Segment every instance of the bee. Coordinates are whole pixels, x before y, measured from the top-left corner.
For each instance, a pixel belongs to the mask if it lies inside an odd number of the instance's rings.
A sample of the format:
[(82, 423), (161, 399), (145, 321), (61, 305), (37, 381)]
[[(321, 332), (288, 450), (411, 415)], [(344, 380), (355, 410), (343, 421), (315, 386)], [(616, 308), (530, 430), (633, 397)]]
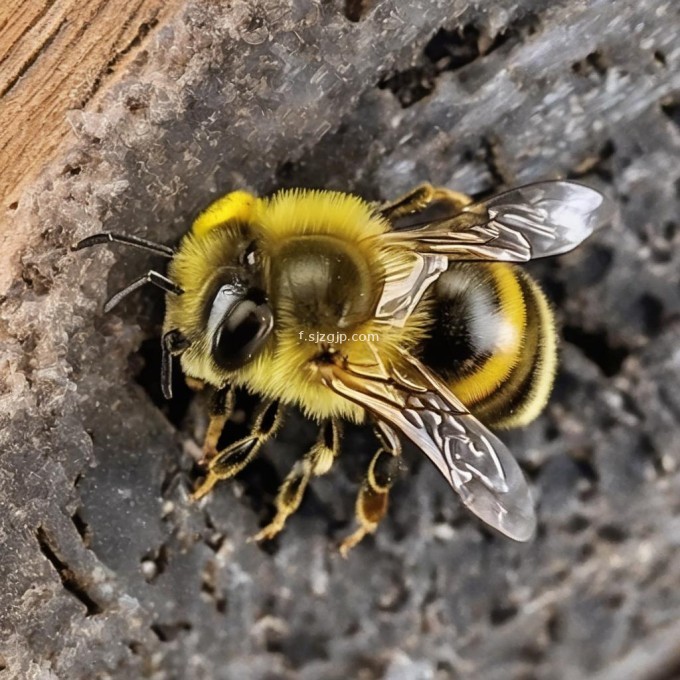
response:
[[(273, 539), (298, 507), (311, 478), (327, 473), (340, 453), (341, 421), (373, 423), (379, 445), (359, 490), (356, 505), (357, 529), (340, 544), (343, 555), (377, 527), (386, 512), (390, 488), (395, 480), (403, 438), (410, 440), (434, 464), (468, 509), (489, 526), (515, 541), (528, 541), (535, 531), (536, 517), (529, 487), (516, 460), (492, 430), (527, 425), (546, 405), (556, 369), (556, 333), (552, 310), (537, 282), (515, 263), (571, 251), (610, 217), (610, 205), (599, 191), (571, 181), (550, 181), (521, 186), (478, 202), (463, 194), (424, 183), (395, 201), (376, 205), (348, 193), (298, 189), (281, 191), (266, 199), (238, 190), (220, 198), (199, 215), (176, 249), (135, 237), (106, 232), (83, 239), (76, 249), (112, 241), (144, 249), (170, 260), (166, 275), (153, 269), (107, 301), (105, 311), (148, 282), (166, 291), (161, 378), (164, 395), (170, 399), (173, 359), (178, 357), (185, 378), (210, 388), (209, 422), (203, 446), (205, 476), (191, 496), (197, 500), (207, 495), (218, 481), (231, 478), (246, 467), (279, 430), (287, 408), (296, 407), (319, 424), (317, 441), (295, 464), (277, 492), (275, 517), (253, 539)], [(260, 397), (250, 434), (221, 450), (217, 444), (233, 409), (235, 388), (243, 388)]]

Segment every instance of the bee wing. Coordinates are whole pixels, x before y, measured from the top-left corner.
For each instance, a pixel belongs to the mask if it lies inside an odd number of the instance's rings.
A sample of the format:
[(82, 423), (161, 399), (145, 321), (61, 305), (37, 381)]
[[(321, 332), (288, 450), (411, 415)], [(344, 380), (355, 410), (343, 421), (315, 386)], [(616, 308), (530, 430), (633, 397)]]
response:
[(527, 483), (516, 461), (504, 444), (472, 415), (447, 387), (419, 361), (404, 351), (406, 373), (368, 373), (357, 367), (343, 367), (330, 363), (321, 368), (324, 381), (334, 392), (361, 406), (405, 435), (426, 454), (461, 498), (465, 506), (487, 524), (515, 541), (528, 541), (534, 533), (536, 522), (532, 499)]
[(376, 307), (375, 314), (376, 319), (386, 321), (392, 325), (403, 326), (427, 289), (449, 266), (448, 258), (444, 255), (412, 252), (406, 267), (402, 267), (399, 271), (388, 272), (384, 282), (381, 297)]
[(454, 260), (486, 260), (520, 262), (566, 252), (577, 246), (596, 229), (612, 217), (612, 205), (598, 190), (570, 181), (546, 181), (519, 187), (465, 207), (456, 215), (419, 226), (412, 225), (407, 229), (397, 229), (382, 235), (387, 241), (402, 243), (421, 253), (440, 254)]

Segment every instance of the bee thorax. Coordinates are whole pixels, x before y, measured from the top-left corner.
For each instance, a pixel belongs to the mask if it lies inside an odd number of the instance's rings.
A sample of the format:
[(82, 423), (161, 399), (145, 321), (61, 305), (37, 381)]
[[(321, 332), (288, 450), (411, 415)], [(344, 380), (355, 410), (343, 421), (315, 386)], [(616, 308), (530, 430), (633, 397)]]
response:
[(272, 289), (274, 293), (274, 304), (279, 315), (293, 314), (295, 323), (305, 327), (330, 330), (351, 328), (367, 320), (372, 315), (380, 290), (374, 274), (369, 268), (362, 255), (349, 244), (339, 239), (325, 236), (307, 236), (289, 240), (273, 260), (272, 271)]

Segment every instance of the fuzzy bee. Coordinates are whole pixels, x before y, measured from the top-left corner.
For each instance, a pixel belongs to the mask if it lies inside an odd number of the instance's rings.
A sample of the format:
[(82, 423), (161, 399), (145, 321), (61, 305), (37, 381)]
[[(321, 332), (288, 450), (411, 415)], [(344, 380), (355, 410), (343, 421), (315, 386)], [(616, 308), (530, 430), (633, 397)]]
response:
[[(240, 190), (222, 197), (201, 213), (176, 249), (131, 236), (103, 232), (82, 240), (75, 249), (112, 241), (143, 248), (169, 259), (167, 275), (152, 270), (107, 301), (105, 312), (147, 282), (166, 291), (166, 311), (162, 341), (162, 385), (165, 396), (170, 398), (173, 357), (179, 357), (183, 374), (211, 389), (210, 419), (203, 447), (205, 476), (192, 498), (204, 498), (219, 480), (231, 478), (250, 463), (280, 427), (287, 407), (294, 406), (319, 423), (318, 440), (293, 467), (277, 493), (275, 518), (253, 538), (260, 540), (274, 537), (299, 505), (311, 477), (327, 473), (340, 452), (341, 421), (373, 422), (379, 444), (357, 496), (357, 529), (340, 545), (343, 554), (376, 529), (385, 512), (404, 436), (413, 442), (435, 465), (466, 506), (486, 524), (518, 542), (530, 539), (537, 523), (529, 488), (515, 459), (491, 429), (523, 426), (536, 417), (545, 405), (555, 376), (556, 335), (551, 308), (537, 283), (515, 263), (571, 251), (609, 217), (609, 204), (598, 191), (571, 181), (551, 181), (520, 187), (478, 202), (451, 190), (422, 185), (395, 201), (377, 206), (348, 193), (308, 190), (285, 190), (263, 199)], [(220, 450), (217, 445), (233, 405), (234, 389), (240, 387), (260, 396), (250, 435)]]

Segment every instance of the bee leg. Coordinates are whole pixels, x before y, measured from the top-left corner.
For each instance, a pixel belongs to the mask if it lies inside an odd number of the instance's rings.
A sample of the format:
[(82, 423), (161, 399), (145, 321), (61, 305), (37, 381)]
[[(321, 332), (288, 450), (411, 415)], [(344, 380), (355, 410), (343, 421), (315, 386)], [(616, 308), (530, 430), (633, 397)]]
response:
[(229, 385), (223, 388), (215, 390), (211, 395), (209, 407), (209, 416), (210, 418), (203, 445), (203, 457), (200, 464), (206, 464), (218, 455), (217, 445), (225, 425), (233, 412), (234, 402), (234, 392)]
[(434, 187), (427, 182), (416, 187), (406, 194), (394, 200), (383, 204), (379, 206), (379, 211), (382, 216), (391, 221), (422, 212), (426, 209), (435, 207), (444, 214), (454, 214), (473, 201), (470, 197), (462, 193), (451, 190), (447, 188)]
[(379, 206), (379, 210), (382, 216), (391, 220), (422, 210), (431, 202), (434, 191), (434, 187), (428, 183), (424, 183), (419, 185), (405, 194), (392, 201), (384, 203)]
[(321, 428), (316, 442), (303, 458), (294, 465), (278, 491), (275, 503), (276, 514), (272, 521), (254, 536), (250, 540), (254, 541), (269, 540), (275, 537), (283, 528), (287, 518), (297, 510), (301, 502), (307, 486), (312, 476), (319, 476), (329, 471), (339, 452), (340, 442), (340, 423), (336, 418), (325, 422)]
[(206, 384), (203, 380), (197, 379), (189, 376), (185, 376), (185, 382), (188, 388), (196, 392), (200, 392), (205, 388)]
[(360, 526), (356, 531), (344, 539), (340, 547), (340, 552), (343, 557), (347, 557), (349, 551), (359, 543), (365, 536), (374, 532), (387, 510), (389, 491), (396, 477), (401, 453), (401, 445), (395, 433), (388, 427), (380, 423), (380, 429), (376, 429), (376, 433), (381, 445), (371, 461), (365, 478), (361, 485), (356, 504), (356, 517)]
[(257, 411), (252, 433), (221, 451), (208, 462), (207, 476), (191, 496), (193, 500), (198, 500), (208, 494), (218, 481), (231, 478), (249, 464), (255, 457), (264, 443), (272, 437), (281, 425), (283, 409), (278, 401), (266, 401), (261, 404)]

